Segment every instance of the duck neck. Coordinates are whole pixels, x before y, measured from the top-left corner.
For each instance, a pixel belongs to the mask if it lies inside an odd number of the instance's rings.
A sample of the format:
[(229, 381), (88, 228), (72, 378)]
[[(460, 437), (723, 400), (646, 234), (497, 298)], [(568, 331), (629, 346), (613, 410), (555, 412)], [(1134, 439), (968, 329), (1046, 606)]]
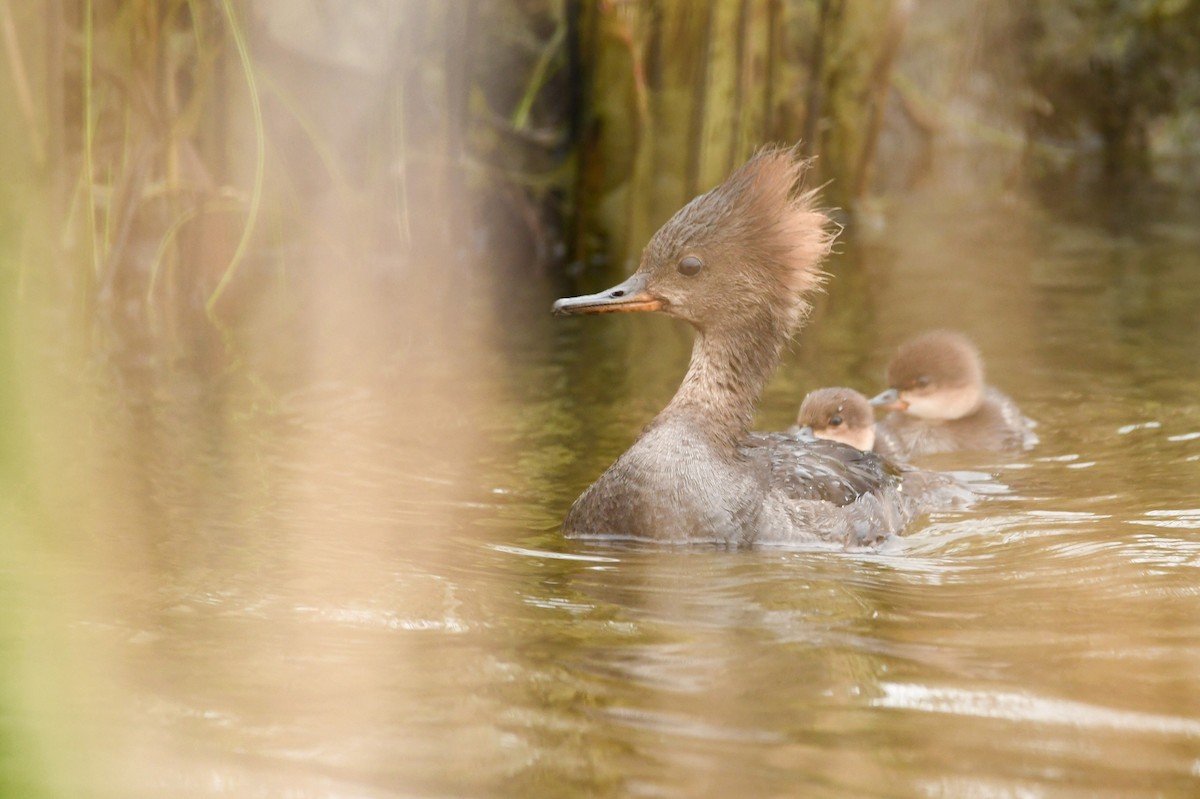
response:
[(790, 332), (782, 326), (768, 322), (764, 324), (730, 329), (698, 329), (688, 371), (678, 391), (661, 416), (686, 417), (709, 434), (713, 441), (731, 449), (747, 434), (753, 421), (753, 416), (766, 385), (778, 365), (784, 345), (790, 337)]

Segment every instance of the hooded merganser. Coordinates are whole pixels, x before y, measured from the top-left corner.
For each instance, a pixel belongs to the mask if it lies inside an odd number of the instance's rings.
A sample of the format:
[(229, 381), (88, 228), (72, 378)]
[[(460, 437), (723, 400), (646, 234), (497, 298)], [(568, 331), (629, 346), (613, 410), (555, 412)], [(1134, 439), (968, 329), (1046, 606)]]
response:
[(750, 434), (754, 410), (787, 342), (810, 308), (805, 298), (824, 278), (819, 267), (833, 240), (830, 219), (816, 208), (816, 192), (802, 188), (808, 163), (790, 149), (764, 148), (715, 189), (690, 201), (652, 237), (634, 274), (623, 283), (596, 294), (557, 300), (553, 311), (559, 315), (656, 310), (691, 323), (697, 332), (688, 373), (670, 403), (646, 427), (633, 444), (574, 502), (562, 526), (568, 536), (735, 544), (834, 541), (849, 545), (870, 545), (902, 529), (913, 513), (902, 495), (900, 471), (879, 457), (836, 442), (807, 442), (785, 433)]
[(935, 329), (920, 335), (901, 345), (887, 366), (886, 375), (889, 388), (870, 400), (873, 406), (893, 411), (876, 426), (880, 434), (889, 436), (895, 442), (897, 455), (905, 459), (930, 454), (968, 450), (998, 451), (1032, 446), (1036, 441), (1032, 421), (1024, 417), (1014, 402), (998, 390), (985, 384), (982, 358), (973, 343), (959, 332)]
[(841, 442), (863, 451), (872, 451), (889, 458), (897, 458), (897, 442), (885, 430), (882, 436), (876, 429), (874, 409), (864, 395), (853, 389), (842, 387), (829, 387), (815, 390), (806, 395), (798, 412), (796, 428), (800, 435)]

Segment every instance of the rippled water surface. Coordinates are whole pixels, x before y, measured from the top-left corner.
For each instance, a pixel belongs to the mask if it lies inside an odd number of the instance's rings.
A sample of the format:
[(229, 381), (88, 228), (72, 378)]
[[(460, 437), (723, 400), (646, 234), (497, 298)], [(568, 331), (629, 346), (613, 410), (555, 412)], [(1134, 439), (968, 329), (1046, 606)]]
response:
[[(200, 355), (135, 319), (116, 320), (101, 355), (65, 355), (54, 336), (25, 355), (28, 468), (6, 582), (6, 722), (8, 786), (27, 795), (380, 797), (741, 796), (1200, 796), (1200, 238), (1192, 206), (1119, 230), (1015, 208), (957, 207), (952, 217), (914, 201), (875, 239), (842, 245), (827, 292), (767, 395), (758, 424), (784, 428), (806, 389), (835, 383), (876, 390), (889, 351), (904, 336), (931, 326), (954, 326), (974, 336), (987, 356), (990, 377), (1039, 421), (1040, 446), (1022, 455), (945, 457), (929, 464), (961, 472), (988, 493), (973, 509), (936, 515), (877, 552), (605, 546), (563, 540), (556, 527), (567, 506), (668, 399), (685, 368), (691, 334), (668, 320), (639, 316), (552, 320), (548, 302), (574, 288), (524, 277), (444, 278), (437, 292), (413, 292), (422, 278), (392, 267), (312, 273), (260, 286), (213, 351)], [(54, 330), (55, 317), (33, 314), (30, 330)]]

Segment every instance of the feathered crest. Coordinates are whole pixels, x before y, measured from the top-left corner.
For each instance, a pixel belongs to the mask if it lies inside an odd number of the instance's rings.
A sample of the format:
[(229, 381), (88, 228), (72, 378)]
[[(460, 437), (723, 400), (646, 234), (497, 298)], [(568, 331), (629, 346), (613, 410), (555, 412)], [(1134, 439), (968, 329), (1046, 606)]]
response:
[(827, 214), (818, 208), (819, 188), (807, 188), (804, 181), (812, 160), (801, 156), (797, 147), (765, 146), (729, 176), (727, 180), (681, 209), (656, 235), (646, 249), (651, 258), (668, 260), (691, 248), (701, 248), (729, 264), (737, 264), (737, 281), (747, 284), (746, 290), (725, 296), (724, 302), (767, 302), (775, 306), (776, 316), (791, 331), (810, 309), (803, 295), (819, 287), (826, 276), (820, 267), (839, 231)]
[(802, 293), (816, 288), (826, 276), (820, 269), (820, 263), (829, 252), (839, 231), (828, 215), (818, 208), (820, 187), (808, 188), (804, 180), (812, 164), (812, 159), (801, 157), (798, 147), (767, 146), (761, 149), (714, 192), (728, 193), (730, 206), (736, 210), (743, 210), (741, 223), (783, 256), (772, 262), (785, 268), (784, 279), (791, 290)]

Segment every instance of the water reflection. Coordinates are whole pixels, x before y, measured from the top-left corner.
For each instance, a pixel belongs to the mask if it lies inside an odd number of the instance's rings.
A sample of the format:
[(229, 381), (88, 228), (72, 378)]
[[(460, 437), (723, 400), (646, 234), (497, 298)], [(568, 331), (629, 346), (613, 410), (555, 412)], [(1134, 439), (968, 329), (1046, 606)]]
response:
[(1016, 209), (971, 213), (965, 226), (918, 204), (898, 214), (889, 240), (853, 249), (833, 264), (837, 277), (759, 414), (764, 428), (788, 425), (805, 390), (819, 384), (875, 385), (893, 345), (931, 320), (971, 331), (988, 357), (991, 378), (1042, 423), (1035, 452), (929, 463), (961, 470), (987, 495), (974, 509), (932, 516), (914, 534), (875, 551), (618, 547), (563, 540), (556, 526), (568, 503), (630, 440), (673, 391), (688, 358), (688, 335), (664, 319), (553, 321), (547, 313), (552, 287), (520, 285), (495, 304), (491, 285), (412, 293), (414, 279), (340, 265), (335, 274), (275, 287), (237, 322), (232, 359), (218, 341), (203, 359), (182, 358), (152, 337), (124, 336), (99, 360), (72, 361), (51, 343), (25, 365), (38, 511), (23, 521), (38, 532), (17, 550), (23, 600), (11, 630), (31, 655), (14, 680), (31, 711), (21, 729), (46, 747), (50, 793), (122, 796), (295, 796), (1190, 795), (1200, 779), (1200, 517), (1194, 490), (1200, 483), (1200, 366), (1196, 354), (1200, 269), (1192, 238), (1173, 239), (1166, 221), (1140, 238), (1076, 230)]

